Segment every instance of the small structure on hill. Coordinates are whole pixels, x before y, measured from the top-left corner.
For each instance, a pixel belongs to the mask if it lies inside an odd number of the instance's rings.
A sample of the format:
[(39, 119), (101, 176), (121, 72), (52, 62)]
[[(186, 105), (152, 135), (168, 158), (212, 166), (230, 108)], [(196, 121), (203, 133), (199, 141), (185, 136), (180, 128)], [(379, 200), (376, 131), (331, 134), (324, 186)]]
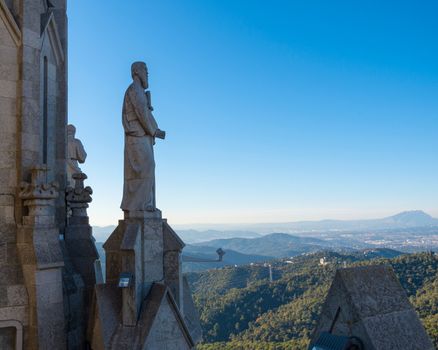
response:
[(329, 264), (329, 262), (328, 262), (326, 257), (322, 257), (321, 259), (320, 257), (319, 264), (321, 266), (325, 266)]

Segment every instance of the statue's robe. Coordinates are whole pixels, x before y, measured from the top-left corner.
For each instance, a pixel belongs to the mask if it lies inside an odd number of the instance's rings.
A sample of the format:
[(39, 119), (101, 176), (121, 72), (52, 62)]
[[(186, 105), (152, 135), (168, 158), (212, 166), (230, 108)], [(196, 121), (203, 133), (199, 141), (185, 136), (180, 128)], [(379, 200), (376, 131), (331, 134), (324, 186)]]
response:
[(86, 159), (87, 155), (81, 141), (69, 135), (68, 140), (68, 148), (67, 171), (67, 181), (70, 186), (74, 187), (74, 181), (71, 175), (78, 173), (82, 173), (78, 163), (84, 163)]
[(154, 136), (158, 128), (157, 124), (151, 112), (145, 92), (139, 83), (135, 82), (130, 85), (125, 94), (123, 106), (122, 120), (125, 133), (124, 162), (124, 180), (123, 197), (121, 205), (121, 209), (125, 211), (144, 211), (148, 207), (155, 208), (155, 165), (153, 147), (155, 140)]

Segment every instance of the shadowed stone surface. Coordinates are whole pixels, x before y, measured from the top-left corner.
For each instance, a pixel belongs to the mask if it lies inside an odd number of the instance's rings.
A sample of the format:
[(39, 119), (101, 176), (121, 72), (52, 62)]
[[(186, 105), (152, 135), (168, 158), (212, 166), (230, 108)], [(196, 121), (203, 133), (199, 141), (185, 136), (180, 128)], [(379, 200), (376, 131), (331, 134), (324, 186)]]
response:
[[(90, 342), (98, 349), (161, 349), (191, 349), (202, 337), (198, 314), (195, 308), (187, 281), (183, 279), (181, 271), (181, 250), (185, 245), (168, 224), (166, 220), (159, 218), (123, 219), (104, 245), (106, 253), (106, 285), (97, 285), (90, 334)], [(117, 288), (118, 278), (122, 272), (133, 273), (133, 283), (131, 288)]]
[[(67, 55), (67, 35), (66, 0), (51, 0), (52, 5), (46, 0), (0, 0), (0, 225), (0, 327), (12, 327), (16, 333), (16, 349), (79, 349), (84, 347), (85, 331), (83, 316), (84, 306), (83, 292), (84, 283), (72, 264), (62, 238), (66, 230), (66, 203), (65, 198), (66, 180), (67, 68), (65, 59)], [(90, 256), (90, 250), (79, 244), (81, 249)], [(0, 339), (0, 349), (6, 347)], [(40, 176), (35, 176), (35, 170), (40, 171)]]
[(93, 349), (144, 350), (176, 349), (175, 350), (193, 349), (194, 343), (176, 304), (168, 289), (162, 284), (154, 282), (149, 293), (142, 303), (141, 312), (137, 323), (133, 326), (126, 326), (120, 323), (120, 314), (122, 307), (120, 289), (115, 285), (100, 285), (96, 287), (96, 303), (93, 327), (91, 331), (93, 335), (92, 345)]
[(3, 327), (5, 328), (0, 328), (0, 349), (5, 350), (15, 350), (16, 340), (16, 329), (13, 327)]
[(433, 350), (434, 348), (417, 315), (410, 303), (392, 268), (388, 266), (380, 265), (342, 269), (338, 270), (328, 294), (320, 316), (318, 324), (312, 338), (315, 342), (322, 331), (328, 331), (334, 322), (333, 330), (334, 334), (359, 337), (363, 341), (366, 350), (384, 350), (393, 349), (416, 350)]
[(73, 174), (83, 173), (82, 172), (79, 166), (79, 163), (84, 163), (86, 159), (87, 154), (81, 141), (75, 137), (76, 132), (76, 128), (70, 123), (67, 127), (67, 143), (68, 147), (67, 158), (67, 182), (70, 186), (75, 187), (75, 182), (73, 178)]

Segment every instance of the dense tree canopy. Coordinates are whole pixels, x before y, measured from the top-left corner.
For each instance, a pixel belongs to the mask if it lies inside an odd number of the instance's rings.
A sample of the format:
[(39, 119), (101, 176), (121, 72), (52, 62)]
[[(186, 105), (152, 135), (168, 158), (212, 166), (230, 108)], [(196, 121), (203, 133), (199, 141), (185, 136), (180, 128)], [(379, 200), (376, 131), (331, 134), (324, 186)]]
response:
[[(297, 257), (288, 262), (281, 260), (273, 262), (274, 279), (273, 283), (269, 283), (269, 271), (267, 266), (259, 265), (235, 267), (228, 267), (221, 269), (189, 274), (189, 280), (194, 291), (195, 301), (200, 311), (201, 321), (204, 332), (204, 344), (198, 345), (200, 350), (225, 349), (280, 349), (307, 349), (309, 339), (317, 321), (320, 310), (337, 268), (344, 265), (391, 264), (395, 271), (435, 344), (438, 345), (438, 257), (431, 253), (404, 255), (391, 259), (369, 258), (360, 253), (348, 254), (324, 252)], [(320, 259), (323, 255), (329, 263), (324, 266), (320, 265)]]

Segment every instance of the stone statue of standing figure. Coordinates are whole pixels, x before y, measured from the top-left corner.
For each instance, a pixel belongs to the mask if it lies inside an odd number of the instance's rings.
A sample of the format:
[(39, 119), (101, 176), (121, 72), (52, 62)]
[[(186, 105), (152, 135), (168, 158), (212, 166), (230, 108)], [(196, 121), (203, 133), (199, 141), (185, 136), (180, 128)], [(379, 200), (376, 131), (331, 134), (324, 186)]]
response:
[(71, 187), (75, 187), (75, 181), (73, 178), (73, 174), (81, 174), (82, 172), (79, 166), (79, 163), (83, 164), (86, 160), (87, 154), (81, 141), (75, 137), (76, 132), (76, 128), (70, 123), (67, 127), (67, 143), (68, 147), (67, 168), (67, 184)]
[(149, 86), (147, 65), (143, 62), (136, 62), (132, 64), (131, 71), (133, 82), (128, 88), (124, 96), (122, 120), (125, 136), (124, 159), (124, 180), (123, 197), (121, 205), (121, 209), (126, 213), (139, 212), (152, 212), (156, 210), (155, 195), (155, 164), (153, 147), (155, 143), (155, 138), (165, 139), (165, 132), (159, 129), (156, 121), (152, 113), (153, 109), (151, 103), (150, 91), (145, 91)]

